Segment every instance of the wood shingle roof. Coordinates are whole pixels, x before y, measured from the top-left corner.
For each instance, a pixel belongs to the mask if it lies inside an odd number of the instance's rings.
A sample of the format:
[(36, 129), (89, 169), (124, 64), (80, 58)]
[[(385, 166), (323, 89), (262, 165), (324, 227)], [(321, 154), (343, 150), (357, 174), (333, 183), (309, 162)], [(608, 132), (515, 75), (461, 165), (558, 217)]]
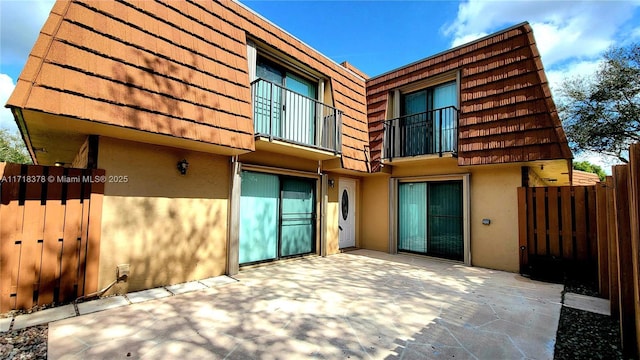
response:
[(372, 162), (374, 171), (380, 169), (383, 133), (382, 121), (389, 118), (386, 112), (390, 91), (408, 84), (452, 71), (460, 71), (460, 99), (458, 165), (474, 165), (572, 158), (550, 91), (531, 28), (526, 22), (479, 40), (450, 50), (367, 80), (367, 100)]

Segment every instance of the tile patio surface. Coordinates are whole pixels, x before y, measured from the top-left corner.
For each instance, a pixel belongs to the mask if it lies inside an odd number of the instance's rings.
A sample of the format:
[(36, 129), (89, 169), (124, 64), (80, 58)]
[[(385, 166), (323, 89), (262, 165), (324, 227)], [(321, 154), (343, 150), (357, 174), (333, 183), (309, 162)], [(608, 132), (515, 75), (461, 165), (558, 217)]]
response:
[(560, 311), (562, 286), (532, 281), (515, 274), (470, 267), (443, 261), (407, 255), (391, 255), (373, 251), (360, 250), (333, 256), (307, 258), (244, 270), (235, 277), (239, 282), (102, 311), (50, 323), (48, 351), (49, 359), (95, 359), (128, 358), (159, 359), (289, 359), (310, 358), (333, 359), (426, 359), (433, 358), (478, 359), (552, 359)]

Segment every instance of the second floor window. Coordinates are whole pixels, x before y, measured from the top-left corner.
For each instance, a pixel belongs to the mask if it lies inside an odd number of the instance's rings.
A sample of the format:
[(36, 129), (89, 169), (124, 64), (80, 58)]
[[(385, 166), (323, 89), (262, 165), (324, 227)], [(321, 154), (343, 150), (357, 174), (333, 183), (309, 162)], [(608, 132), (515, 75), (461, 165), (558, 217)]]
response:
[(257, 61), (256, 72), (257, 77), (274, 83), (294, 92), (313, 99), (317, 99), (317, 83), (297, 75), (263, 58), (259, 57)]
[(317, 111), (318, 82), (305, 78), (259, 56), (256, 63), (256, 75), (258, 79), (253, 88), (254, 96), (254, 126), (257, 133), (302, 144), (313, 145), (318, 142), (316, 136), (319, 129)]
[(411, 156), (434, 153), (441, 151), (452, 151), (456, 126), (457, 90), (456, 82), (452, 81), (432, 87), (408, 93), (401, 94), (400, 101), (400, 127), (403, 135), (401, 152), (401, 156)]

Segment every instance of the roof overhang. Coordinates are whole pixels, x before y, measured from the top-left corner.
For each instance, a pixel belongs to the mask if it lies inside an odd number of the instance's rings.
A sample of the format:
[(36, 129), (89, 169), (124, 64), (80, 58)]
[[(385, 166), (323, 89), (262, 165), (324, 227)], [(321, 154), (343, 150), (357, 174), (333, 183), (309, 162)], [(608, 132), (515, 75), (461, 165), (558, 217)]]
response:
[(95, 135), (190, 150), (221, 155), (232, 156), (249, 152), (245, 150), (228, 147), (172, 136), (112, 125), (60, 115), (56, 115), (44, 112), (15, 108), (11, 108), (23, 138), (35, 164), (44, 165), (53, 165), (57, 162), (68, 164), (72, 163), (77, 153), (88, 135)]

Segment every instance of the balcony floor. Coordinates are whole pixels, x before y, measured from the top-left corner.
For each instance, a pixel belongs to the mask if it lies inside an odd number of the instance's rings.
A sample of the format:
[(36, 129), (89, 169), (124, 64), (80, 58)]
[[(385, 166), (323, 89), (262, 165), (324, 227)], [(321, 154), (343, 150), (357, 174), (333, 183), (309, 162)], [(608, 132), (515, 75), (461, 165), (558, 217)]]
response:
[(337, 154), (330, 150), (324, 150), (317, 148), (296, 144), (274, 139), (270, 141), (270, 138), (257, 135), (255, 139), (255, 145), (256, 151), (264, 151), (298, 157), (301, 158), (313, 160), (327, 160), (342, 157), (339, 153)]

